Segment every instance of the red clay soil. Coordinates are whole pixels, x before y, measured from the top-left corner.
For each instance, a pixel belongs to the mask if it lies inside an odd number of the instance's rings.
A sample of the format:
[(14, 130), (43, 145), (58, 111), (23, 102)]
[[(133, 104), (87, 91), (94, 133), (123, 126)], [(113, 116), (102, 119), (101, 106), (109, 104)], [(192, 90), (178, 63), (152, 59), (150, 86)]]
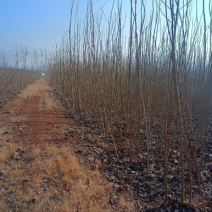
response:
[[(14, 133), (13, 141), (18, 142), (54, 142), (64, 141), (64, 138), (60, 132), (61, 127), (71, 125), (73, 121), (64, 117), (64, 113), (63, 109), (59, 103), (54, 96), (52, 88), (50, 87), (45, 79), (40, 79), (33, 84), (29, 86), (20, 94), (11, 101), (3, 108), (1, 109), (0, 122), (13, 127)], [(72, 142), (69, 139), (68, 142)]]

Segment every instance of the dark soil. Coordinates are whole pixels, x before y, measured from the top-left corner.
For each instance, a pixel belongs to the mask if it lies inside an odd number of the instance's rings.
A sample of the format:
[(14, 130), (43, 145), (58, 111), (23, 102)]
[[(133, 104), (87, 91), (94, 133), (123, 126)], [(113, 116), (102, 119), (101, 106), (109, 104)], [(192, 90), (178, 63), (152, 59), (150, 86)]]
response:
[[(130, 162), (129, 157), (129, 147), (127, 142), (126, 147), (123, 148), (124, 142), (118, 151), (119, 159), (118, 161), (113, 147), (113, 143), (109, 133), (106, 136), (99, 125), (83, 119), (83, 115), (78, 111), (73, 109), (70, 104), (66, 101), (57, 93), (58, 98), (60, 99), (67, 110), (67, 117), (74, 118), (82, 127), (77, 127), (66, 135), (77, 139), (75, 146), (75, 152), (80, 159), (80, 161), (90, 167), (90, 169), (98, 169), (105, 175), (108, 180), (113, 183), (116, 190), (115, 197), (126, 191), (133, 190), (134, 204), (137, 209), (136, 211), (173, 211), (177, 212), (186, 211), (204, 211), (203, 205), (201, 200), (200, 191), (202, 192), (206, 211), (211, 211), (210, 208), (212, 204), (212, 131), (208, 131), (208, 137), (206, 140), (206, 149), (204, 155), (204, 169), (200, 172), (202, 181), (205, 187), (205, 191), (202, 185), (200, 190), (199, 186), (197, 172), (195, 165), (193, 163), (192, 174), (192, 200), (189, 205), (190, 186), (188, 165), (185, 159), (184, 164), (185, 192), (185, 198), (184, 205), (180, 205), (181, 189), (181, 172), (180, 167), (178, 170), (179, 162), (180, 150), (178, 150), (177, 145), (174, 151), (170, 152), (168, 163), (168, 194), (167, 203), (165, 203), (165, 195), (163, 171), (164, 171), (164, 152), (160, 145), (161, 141), (157, 131), (157, 124), (153, 132), (154, 135), (152, 144), (149, 175), (147, 177), (146, 154), (142, 158), (142, 154), (137, 151), (133, 162)], [(117, 205), (116, 197), (114, 200), (111, 200), (111, 204)], [(198, 151), (198, 161), (201, 154), (200, 148)], [(143, 143), (145, 143), (145, 136), (143, 136)], [(206, 199), (206, 194), (209, 201), (209, 205)]]

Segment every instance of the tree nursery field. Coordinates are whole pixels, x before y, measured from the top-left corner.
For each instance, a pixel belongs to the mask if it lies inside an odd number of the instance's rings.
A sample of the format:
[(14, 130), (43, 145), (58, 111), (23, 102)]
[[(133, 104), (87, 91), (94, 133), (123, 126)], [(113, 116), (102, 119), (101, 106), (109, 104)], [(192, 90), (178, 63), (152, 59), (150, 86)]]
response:
[(137, 211), (149, 212), (154, 211), (212, 211), (212, 9), (211, 1), (202, 0), (199, 9), (196, 1), (182, 0), (152, 0), (152, 11), (148, 11), (145, 1), (130, 0), (129, 21), (124, 20), (122, 4), (121, 0), (114, 0), (110, 12), (105, 14), (103, 6), (95, 13), (93, 7), (94, 1), (88, 0), (86, 13), (83, 17), (78, 11), (78, 6), (75, 1), (71, 1), (69, 29), (53, 53), (45, 60), (45, 68), (39, 70), (37, 61), (32, 69), (27, 69), (27, 61), (24, 67), (1, 66), (0, 71), (0, 211), (46, 211), (77, 212), (120, 211), (132, 212)]

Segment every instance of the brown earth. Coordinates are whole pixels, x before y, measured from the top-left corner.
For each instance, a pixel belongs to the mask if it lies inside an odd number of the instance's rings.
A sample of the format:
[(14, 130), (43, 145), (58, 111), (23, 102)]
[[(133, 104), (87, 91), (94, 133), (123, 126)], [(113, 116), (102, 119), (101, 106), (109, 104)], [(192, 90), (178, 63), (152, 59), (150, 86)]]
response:
[(78, 127), (74, 120), (65, 117), (63, 108), (57, 100), (51, 87), (46, 80), (43, 78), (30, 85), (21, 93), (7, 103), (4, 107), (0, 109), (0, 211), (40, 211), (93, 211), (133, 211), (133, 207), (130, 203), (126, 203), (125, 198), (129, 198), (125, 195), (119, 197), (116, 206), (110, 203), (114, 188), (96, 169), (92, 170), (88, 169), (85, 164), (81, 163), (73, 150), (73, 146), (77, 144), (77, 140), (71, 133)]

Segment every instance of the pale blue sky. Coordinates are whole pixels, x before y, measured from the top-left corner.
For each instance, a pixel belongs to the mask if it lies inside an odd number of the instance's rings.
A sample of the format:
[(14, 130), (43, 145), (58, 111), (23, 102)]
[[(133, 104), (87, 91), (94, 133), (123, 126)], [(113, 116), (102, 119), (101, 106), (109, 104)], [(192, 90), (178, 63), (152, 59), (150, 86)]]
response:
[[(8, 50), (12, 50), (15, 46), (20, 46), (23, 38), (24, 44), (30, 48), (42, 48), (46, 47), (48, 49), (54, 48), (56, 42), (59, 42), (62, 33), (67, 29), (69, 25), (70, 11), (70, 0), (0, 0), (0, 49)], [(79, 13), (81, 17), (86, 11), (87, 0), (79, 0)], [(110, 10), (112, 4), (112, 0), (109, 0), (103, 8), (106, 14), (108, 14)], [(95, 3), (94, 10), (96, 11), (107, 1), (105, 0), (100, 0)], [(126, 1), (123, 6), (127, 9), (126, 5)]]
[(69, 0), (4, 0), (0, 0), (0, 27), (1, 31), (0, 36), (0, 49), (12, 49), (16, 46), (20, 46), (23, 37), (24, 45), (28, 46), (31, 48), (42, 48), (46, 45), (47, 48), (51, 48), (54, 44), (56, 40), (60, 38), (60, 31), (62, 30), (62, 26), (67, 27), (69, 19), (70, 4)]
[[(70, 0), (0, 0), (0, 50), (12, 50), (16, 47), (20, 47), (22, 40), (25, 46), (27, 46), (31, 49), (48, 48), (46, 49), (50, 50), (55, 48), (55, 43), (59, 43), (62, 34), (67, 30), (69, 25), (70, 11)], [(94, 11), (98, 11), (100, 6), (104, 5), (103, 9), (105, 14), (108, 15), (110, 11), (112, 4), (113, 0), (93, 0), (94, 4)], [(79, 6), (79, 14), (82, 18), (86, 11), (87, 0), (78, 0)], [(130, 4), (130, 0), (123, 0), (123, 14), (129, 14)], [(151, 8), (151, 4), (152, 0), (146, 0), (147, 12), (150, 12)], [(200, 5), (199, 7), (201, 11), (202, 0), (197, 0)], [(128, 27), (129, 17), (128, 15), (127, 19), (126, 28)], [(206, 4), (210, 0), (206, 0)], [(208, 10), (208, 7), (205, 8)], [(77, 0), (75, 2), (76, 5)]]

